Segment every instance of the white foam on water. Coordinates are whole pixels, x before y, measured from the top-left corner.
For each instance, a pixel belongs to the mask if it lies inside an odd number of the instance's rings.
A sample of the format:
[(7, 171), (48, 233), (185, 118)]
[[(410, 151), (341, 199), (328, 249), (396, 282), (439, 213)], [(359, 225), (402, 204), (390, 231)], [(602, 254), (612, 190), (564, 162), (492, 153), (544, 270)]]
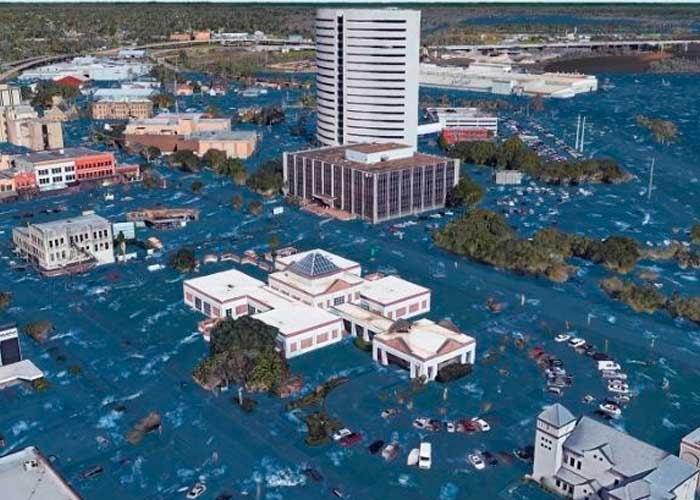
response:
[(441, 487), (439, 496), (439, 500), (455, 500), (458, 498), (459, 488), (454, 483), (448, 482)]
[(409, 474), (399, 474), (397, 478), (397, 484), (400, 486), (407, 488), (411, 488), (416, 486), (416, 485), (412, 478)]
[(95, 428), (102, 429), (116, 429), (118, 420), (121, 418), (122, 414), (116, 411), (111, 411), (110, 413), (100, 418)]

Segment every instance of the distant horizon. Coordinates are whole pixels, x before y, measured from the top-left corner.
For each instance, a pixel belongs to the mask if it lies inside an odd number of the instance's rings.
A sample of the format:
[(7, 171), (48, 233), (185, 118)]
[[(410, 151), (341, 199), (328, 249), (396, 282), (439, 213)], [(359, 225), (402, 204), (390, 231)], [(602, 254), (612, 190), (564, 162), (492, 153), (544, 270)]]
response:
[(264, 4), (271, 5), (407, 5), (425, 5), (431, 7), (438, 7), (442, 5), (459, 5), (467, 7), (480, 5), (484, 6), (493, 5), (553, 5), (563, 7), (580, 7), (584, 5), (606, 5), (611, 6), (634, 5), (638, 6), (647, 5), (695, 5), (700, 6), (700, 0), (580, 0), (575, 2), (556, 0), (473, 0), (469, 1), (457, 0), (424, 1), (394, 0), (352, 0), (334, 1), (308, 0), (304, 1), (286, 0), (262, 0), (253, 2), (249, 0), (120, 0), (116, 1), (108, 0), (14, 0), (0, 0), (0, 4), (14, 4), (19, 5), (31, 3), (36, 4), (117, 4), (133, 3), (152, 4), (156, 3), (169, 4), (223, 4), (256, 5)]

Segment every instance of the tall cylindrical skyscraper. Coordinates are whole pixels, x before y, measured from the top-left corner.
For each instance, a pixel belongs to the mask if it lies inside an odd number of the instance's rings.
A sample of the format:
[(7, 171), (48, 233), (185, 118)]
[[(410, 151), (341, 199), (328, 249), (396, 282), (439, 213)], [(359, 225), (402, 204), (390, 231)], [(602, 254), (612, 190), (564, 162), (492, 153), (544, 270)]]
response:
[(317, 138), (323, 144), (328, 146), (365, 142), (396, 142), (416, 146), (417, 140), (420, 28), (420, 11), (393, 9), (325, 9), (317, 9), (316, 18), (317, 82)]

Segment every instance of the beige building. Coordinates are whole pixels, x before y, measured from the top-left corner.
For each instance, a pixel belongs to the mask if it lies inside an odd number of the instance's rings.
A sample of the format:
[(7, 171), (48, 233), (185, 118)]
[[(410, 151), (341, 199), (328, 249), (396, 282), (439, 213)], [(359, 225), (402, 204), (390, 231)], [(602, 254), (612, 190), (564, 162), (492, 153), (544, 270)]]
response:
[(153, 102), (145, 98), (126, 98), (117, 99), (107, 99), (96, 101), (91, 104), (91, 115), (94, 120), (117, 120), (140, 119), (146, 119), (153, 116)]
[(230, 130), (231, 124), (230, 119), (226, 118), (209, 118), (206, 114), (200, 113), (162, 113), (152, 118), (137, 120), (131, 120), (125, 130), (125, 135), (177, 135), (188, 136), (196, 133), (207, 132), (226, 131)]
[(199, 133), (189, 137), (197, 142), (197, 149), (195, 153), (202, 157), (208, 150), (215, 149), (225, 152), (227, 158), (235, 158), (246, 159), (252, 155), (255, 151), (257, 143), (257, 134), (253, 131), (223, 131), (219, 132)]
[(88, 268), (98, 265), (114, 262), (112, 227), (109, 221), (93, 213), (89, 212), (77, 217), (13, 228), (13, 242), (17, 253), (30, 262), (36, 265), (41, 273), (48, 276), (62, 275), (75, 269)]
[(61, 122), (46, 117), (40, 118), (35, 110), (30, 105), (23, 104), (6, 107), (0, 107), (0, 142), (6, 142), (31, 149), (33, 151), (41, 151), (47, 149), (59, 149), (63, 147), (63, 134)]

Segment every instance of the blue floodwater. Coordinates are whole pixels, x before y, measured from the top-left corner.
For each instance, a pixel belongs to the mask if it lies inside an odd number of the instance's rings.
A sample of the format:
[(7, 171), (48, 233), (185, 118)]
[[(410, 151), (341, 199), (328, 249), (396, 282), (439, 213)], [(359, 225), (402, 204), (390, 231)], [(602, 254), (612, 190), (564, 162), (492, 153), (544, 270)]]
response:
[[(561, 400), (576, 414), (592, 414), (595, 408), (580, 402), (586, 393), (602, 398), (606, 392), (590, 360), (551, 340), (569, 321), (579, 334), (620, 360), (637, 396), (614, 425), (674, 453), (682, 436), (700, 424), (700, 333), (696, 325), (672, 319), (664, 313), (643, 316), (604, 296), (596, 283), (608, 274), (600, 267), (577, 261), (581, 272), (566, 284), (516, 276), (455, 257), (433, 247), (424, 221), (406, 229), (402, 241), (388, 231), (388, 225), (371, 226), (359, 221), (321, 223), (317, 218), (290, 208), (274, 219), (269, 213), (281, 200), (266, 202), (266, 214), (256, 218), (230, 208), (229, 199), (238, 192), (248, 201), (258, 197), (210, 174), (184, 175), (159, 167), (170, 182), (166, 190), (147, 190), (139, 186), (113, 189), (115, 201), (103, 201), (104, 190), (0, 206), (0, 288), (13, 291), (13, 302), (1, 320), (49, 319), (57, 326), (53, 337), (41, 346), (24, 337), (23, 353), (45, 371), (50, 387), (42, 393), (20, 386), (0, 392), (0, 430), (6, 437), (5, 453), (33, 444), (56, 459), (56, 465), (86, 498), (184, 499), (181, 489), (205, 478), (208, 500), (225, 491), (249, 498), (274, 499), (330, 498), (335, 486), (354, 499), (423, 499), (548, 498), (536, 489), (519, 483), (529, 467), (516, 460), (477, 473), (464, 459), (472, 450), (508, 451), (532, 442), (534, 416), (557, 398), (543, 393), (544, 380), (533, 362), (509, 341), (516, 332), (560, 356), (576, 380)], [(148, 273), (147, 264), (166, 262), (167, 255), (99, 268), (81, 277), (48, 279), (12, 267), (11, 230), (30, 211), (38, 221), (64, 216), (41, 214), (42, 209), (63, 206), (73, 215), (87, 208), (118, 222), (128, 210), (156, 204), (200, 207), (203, 218), (182, 230), (163, 232), (140, 230), (140, 239), (156, 233), (169, 252), (183, 245), (195, 246), (199, 257), (208, 252), (264, 250), (270, 235), (303, 249), (320, 246), (361, 262), (366, 271), (396, 272), (433, 290), (433, 319), (449, 318), (478, 340), (478, 363), (472, 376), (448, 385), (447, 401), (438, 383), (412, 396), (412, 408), (397, 403), (395, 393), (409, 389), (407, 373), (397, 368), (380, 368), (348, 341), (291, 361), (309, 388), (333, 375), (348, 374), (353, 380), (330, 394), (327, 411), (364, 435), (364, 445), (345, 450), (333, 445), (310, 449), (303, 443), (304, 426), (298, 416), (283, 411), (284, 401), (262, 395), (254, 415), (243, 415), (231, 401), (234, 391), (217, 396), (202, 390), (191, 381), (190, 371), (208, 350), (195, 328), (201, 317), (184, 306), (181, 297), (182, 276), (170, 269)], [(662, 86), (660, 75), (612, 76), (616, 89), (562, 101), (546, 101), (546, 111), (534, 118), (558, 136), (572, 138), (578, 113), (588, 115), (590, 152), (614, 157), (639, 178), (624, 185), (561, 188), (518, 194), (518, 187), (496, 188), (488, 171), (469, 167), (470, 174), (489, 190), (483, 206), (500, 209), (499, 200), (512, 199), (527, 212), (508, 219), (524, 235), (555, 222), (565, 230), (597, 236), (619, 233), (656, 244), (667, 238), (686, 238), (685, 231), (700, 215), (698, 204), (700, 167), (700, 87), (696, 76), (667, 76), (671, 86)], [(410, 426), (415, 417), (454, 418), (483, 415), (492, 425), (490, 434), (424, 434)], [(697, 271), (681, 270), (672, 263), (641, 262), (638, 269), (655, 269), (664, 293), (700, 294)], [(250, 165), (306, 145), (303, 138), (289, 136), (295, 110), (287, 122), (264, 130), (260, 150)], [(678, 123), (682, 135), (678, 144), (659, 146), (633, 120), (638, 113), (669, 118)], [(124, 434), (152, 409), (163, 416), (162, 433), (148, 434), (138, 446), (127, 443)], [(433, 470), (421, 471), (405, 466), (406, 453), (424, 437), (433, 443)], [(367, 452), (366, 445), (374, 439), (399, 440), (403, 453), (390, 464)], [(213, 101), (225, 112), (256, 101), (231, 97), (182, 100), (185, 105), (200, 108)], [(67, 144), (86, 144), (89, 121), (67, 123)], [(645, 195), (650, 157), (656, 156), (655, 189), (650, 202)], [(307, 464), (319, 470), (325, 479), (315, 484), (300, 473)], [(491, 314), (483, 304), (489, 296), (507, 305), (501, 314)], [(379, 411), (393, 405), (404, 409), (396, 419), (384, 422)], [(102, 464), (105, 473), (88, 480), (80, 479), (81, 470)], [(229, 262), (202, 266), (198, 275), (230, 268)], [(188, 186), (199, 178), (207, 184), (201, 196), (192, 195)], [(454, 97), (494, 99), (489, 95), (449, 92)], [(423, 151), (437, 151), (434, 138), (420, 141)], [(263, 100), (279, 103), (286, 93), (274, 91)], [(481, 362), (488, 351), (499, 353), (490, 364)], [(263, 273), (249, 266), (240, 268), (263, 279)], [(667, 392), (659, 388), (664, 376), (671, 382)], [(67, 369), (76, 364), (83, 370), (76, 376)], [(520, 293), (528, 299), (521, 307)]]

